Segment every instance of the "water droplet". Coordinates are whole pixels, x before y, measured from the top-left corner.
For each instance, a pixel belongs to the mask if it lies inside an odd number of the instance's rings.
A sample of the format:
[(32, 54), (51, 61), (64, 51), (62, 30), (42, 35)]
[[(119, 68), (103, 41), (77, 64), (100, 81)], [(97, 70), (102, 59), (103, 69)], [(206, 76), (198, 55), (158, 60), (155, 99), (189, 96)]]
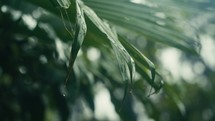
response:
[(66, 96), (67, 94), (67, 90), (65, 85), (61, 87), (61, 92), (63, 96)]

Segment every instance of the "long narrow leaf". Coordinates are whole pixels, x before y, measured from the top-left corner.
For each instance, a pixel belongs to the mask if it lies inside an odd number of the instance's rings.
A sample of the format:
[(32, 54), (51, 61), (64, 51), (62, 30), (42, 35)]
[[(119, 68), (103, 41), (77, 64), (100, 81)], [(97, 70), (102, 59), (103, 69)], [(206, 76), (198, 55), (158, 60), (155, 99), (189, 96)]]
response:
[[(135, 71), (135, 65), (133, 60), (129, 54), (126, 50), (122, 45), (118, 39), (116, 31), (113, 30), (115, 29), (111, 29), (109, 25), (105, 22), (100, 19), (95, 13), (93, 10), (83, 4), (82, 5), (82, 9), (83, 7), (84, 11), (91, 21), (105, 34), (106, 34), (107, 38), (109, 39), (111, 44), (113, 48), (117, 59), (119, 64), (121, 75), (122, 73), (123, 80), (127, 83), (126, 90), (128, 89), (129, 83), (128, 83), (130, 80), (131, 86), (134, 77)], [(127, 93), (127, 91), (125, 91), (124, 96), (125, 97)], [(124, 97), (123, 101), (124, 103), (124, 99), (125, 99)], [(132, 90), (132, 87), (131, 88)]]
[(83, 10), (80, 6), (78, 1), (76, 1), (76, 12), (77, 10), (76, 17), (76, 22), (75, 35), (74, 40), (72, 44), (72, 48), (71, 50), (69, 64), (69, 68), (65, 82), (66, 84), (69, 79), (72, 71), (73, 65), (77, 56), (79, 50), (84, 40), (85, 34), (86, 36), (87, 28), (84, 16)]
[[(154, 82), (156, 73), (154, 64), (138, 50), (133, 46), (125, 40), (122, 38), (120, 38), (120, 41), (122, 44), (133, 58), (135, 62), (137, 70), (141, 75), (155, 90), (155, 92), (158, 92), (162, 86), (162, 85), (159, 84), (159, 85)], [(147, 74), (146, 69), (149, 69), (151, 72), (151, 77)]]

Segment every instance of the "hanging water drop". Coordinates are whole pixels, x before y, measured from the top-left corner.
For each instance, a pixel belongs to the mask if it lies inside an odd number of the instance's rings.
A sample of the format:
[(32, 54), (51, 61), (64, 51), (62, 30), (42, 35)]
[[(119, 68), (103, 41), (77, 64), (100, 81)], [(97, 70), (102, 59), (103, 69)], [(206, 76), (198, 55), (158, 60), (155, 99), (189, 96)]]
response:
[(61, 86), (60, 90), (61, 88), (61, 92), (64, 97), (67, 96), (67, 90), (65, 85), (63, 86)]

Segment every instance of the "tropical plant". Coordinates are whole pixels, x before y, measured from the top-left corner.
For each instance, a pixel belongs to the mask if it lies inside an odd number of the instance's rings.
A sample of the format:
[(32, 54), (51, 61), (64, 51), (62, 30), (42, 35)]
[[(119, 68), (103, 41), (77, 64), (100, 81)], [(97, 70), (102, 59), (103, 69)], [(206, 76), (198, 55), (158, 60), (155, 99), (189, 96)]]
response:
[[(197, 40), (198, 36), (193, 29), (191, 33), (186, 33), (190, 30), (190, 26), (180, 21), (185, 15), (188, 19), (191, 15), (200, 13), (199, 2), (191, 1), (193, 6), (188, 5), (185, 1), (177, 1), (173, 2), (166, 0), (149, 2), (137, 3), (133, 0), (45, 0), (41, 1), (35, 0), (2, 0), (0, 3), (1, 10), (0, 19), (0, 33), (1, 37), (0, 52), (1, 57), (0, 70), (1, 109), (0, 107), (1, 120), (5, 121), (22, 120), (30, 121), (54, 120), (58, 119), (64, 121), (68, 120), (71, 114), (70, 120), (109, 120), (107, 119), (99, 119), (92, 114), (88, 115), (85, 110), (94, 113), (95, 109), (95, 95), (98, 90), (98, 85), (103, 85), (110, 93), (111, 100), (120, 119), (124, 121), (133, 121), (138, 120), (137, 111), (134, 110), (134, 105), (140, 102), (145, 106), (148, 116), (156, 120), (160, 120), (160, 111), (149, 96), (160, 91), (163, 85), (163, 78), (153, 63), (157, 61), (155, 57), (156, 52), (163, 48), (170, 46), (177, 48), (185, 52), (189, 55), (197, 56), (200, 48), (200, 44)], [(165, 83), (163, 90), (177, 106), (182, 115), (184, 112), (184, 107), (175, 90), (167, 83)], [(170, 11), (170, 7), (178, 11)], [(187, 28), (181, 27), (186, 25)]]

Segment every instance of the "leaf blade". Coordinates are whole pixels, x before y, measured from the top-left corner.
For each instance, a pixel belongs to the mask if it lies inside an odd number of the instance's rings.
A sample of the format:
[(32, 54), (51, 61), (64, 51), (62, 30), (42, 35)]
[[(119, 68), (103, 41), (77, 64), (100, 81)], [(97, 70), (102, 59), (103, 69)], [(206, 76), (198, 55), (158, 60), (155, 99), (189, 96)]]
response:
[(87, 27), (84, 16), (84, 13), (82, 9), (79, 4), (80, 4), (77, 0), (76, 3), (76, 22), (75, 33), (74, 40), (72, 44), (71, 53), (70, 51), (69, 67), (65, 82), (65, 87), (66, 85), (66, 84), (70, 78), (70, 76), (73, 70), (73, 66), (78, 53), (81, 47), (85, 37), (87, 31)]

